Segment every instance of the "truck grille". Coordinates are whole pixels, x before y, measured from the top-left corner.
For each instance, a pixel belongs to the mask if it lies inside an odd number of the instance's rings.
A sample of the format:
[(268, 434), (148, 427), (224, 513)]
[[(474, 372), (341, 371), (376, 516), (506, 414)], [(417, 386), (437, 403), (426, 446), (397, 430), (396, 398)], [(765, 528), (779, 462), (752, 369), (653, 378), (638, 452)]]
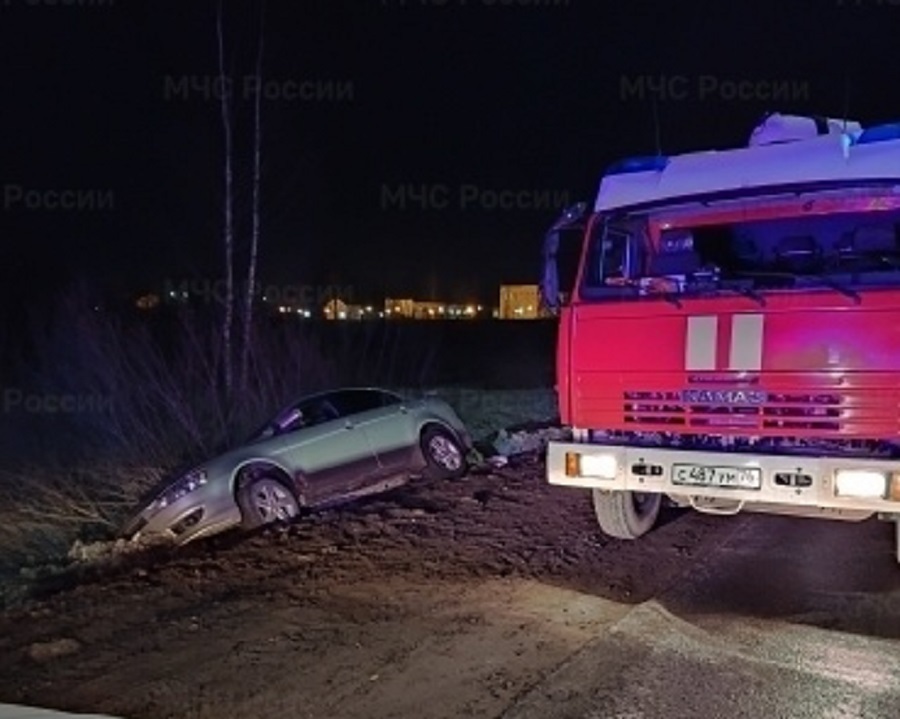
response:
[(801, 430), (838, 431), (842, 429), (844, 399), (836, 393), (776, 393), (729, 391), (690, 391), (682, 392), (674, 391), (625, 391), (623, 398), (624, 420), (627, 424), (671, 428), (679, 427), (712, 430), (732, 429)]

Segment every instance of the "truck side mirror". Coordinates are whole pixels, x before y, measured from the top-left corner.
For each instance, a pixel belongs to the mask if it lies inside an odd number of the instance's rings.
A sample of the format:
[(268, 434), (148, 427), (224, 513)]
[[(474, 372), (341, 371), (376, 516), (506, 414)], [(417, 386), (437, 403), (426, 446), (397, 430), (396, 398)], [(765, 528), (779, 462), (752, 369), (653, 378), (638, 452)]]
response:
[(543, 251), (543, 264), (540, 288), (540, 305), (549, 312), (554, 313), (558, 310), (560, 305), (559, 286), (559, 276), (556, 258), (559, 246), (559, 230), (550, 230), (545, 237)]
[(550, 230), (556, 230), (576, 226), (582, 222), (586, 215), (588, 207), (586, 202), (579, 202), (566, 208), (552, 226)]
[(584, 202), (580, 202), (565, 209), (545, 235), (542, 256), (542, 274), (540, 284), (540, 301), (541, 307), (552, 314), (557, 313), (563, 301), (560, 291), (559, 271), (557, 257), (560, 247), (560, 234), (565, 229), (573, 229), (582, 225), (588, 210), (588, 205)]

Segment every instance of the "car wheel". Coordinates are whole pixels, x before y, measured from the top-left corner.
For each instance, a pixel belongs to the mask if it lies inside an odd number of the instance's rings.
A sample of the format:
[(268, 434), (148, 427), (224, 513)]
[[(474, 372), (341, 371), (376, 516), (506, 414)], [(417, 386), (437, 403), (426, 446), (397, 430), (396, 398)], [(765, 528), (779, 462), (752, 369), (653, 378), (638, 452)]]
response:
[(627, 491), (608, 491), (593, 489), (593, 503), (599, 526), (604, 533), (615, 538), (631, 540), (636, 539), (650, 531), (656, 522), (662, 502), (662, 495), (658, 494)]
[(421, 449), (427, 464), (427, 474), (430, 478), (441, 479), (452, 479), (462, 477), (467, 471), (465, 452), (459, 440), (451, 433), (443, 428), (429, 427), (423, 433), (421, 439)]
[(299, 514), (300, 508), (298, 500), (292, 491), (283, 483), (277, 479), (263, 476), (249, 482), (238, 491), (238, 502), (242, 517), (242, 526), (247, 529), (256, 528), (276, 522), (286, 522), (291, 520)]

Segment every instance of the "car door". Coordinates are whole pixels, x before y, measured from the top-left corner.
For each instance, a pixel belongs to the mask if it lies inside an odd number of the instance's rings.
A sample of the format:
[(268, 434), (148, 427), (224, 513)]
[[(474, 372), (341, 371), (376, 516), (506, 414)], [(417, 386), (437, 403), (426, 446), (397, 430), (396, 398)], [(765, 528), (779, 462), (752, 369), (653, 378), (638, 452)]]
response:
[(418, 438), (415, 429), (415, 424), (407, 402), (403, 398), (388, 392), (380, 392), (382, 411), (366, 424), (366, 431), (377, 459), (382, 474), (386, 476), (402, 472), (411, 466)]
[(342, 391), (335, 400), (343, 410), (352, 414), (360, 429), (364, 431), (378, 463), (377, 477), (385, 477), (396, 473), (409, 465), (412, 449), (413, 421), (402, 398), (391, 393), (375, 389), (354, 389)]
[(282, 465), (288, 468), (307, 503), (314, 505), (337, 499), (358, 484), (361, 477), (369, 477), (377, 471), (377, 461), (366, 436), (352, 419), (342, 415), (330, 401), (330, 395), (324, 394), (303, 401), (297, 405), (303, 417), (302, 422), (271, 442), (277, 443), (275, 450)]

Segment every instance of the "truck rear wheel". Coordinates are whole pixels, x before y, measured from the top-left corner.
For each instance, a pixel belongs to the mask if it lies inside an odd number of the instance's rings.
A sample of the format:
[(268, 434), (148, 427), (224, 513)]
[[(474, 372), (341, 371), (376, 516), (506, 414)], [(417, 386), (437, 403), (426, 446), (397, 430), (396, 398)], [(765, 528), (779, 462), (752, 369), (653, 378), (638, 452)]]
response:
[(601, 530), (606, 534), (615, 538), (633, 540), (647, 533), (654, 525), (657, 519), (662, 501), (662, 494), (640, 493), (628, 491), (608, 491), (593, 489), (593, 502), (596, 516)]

